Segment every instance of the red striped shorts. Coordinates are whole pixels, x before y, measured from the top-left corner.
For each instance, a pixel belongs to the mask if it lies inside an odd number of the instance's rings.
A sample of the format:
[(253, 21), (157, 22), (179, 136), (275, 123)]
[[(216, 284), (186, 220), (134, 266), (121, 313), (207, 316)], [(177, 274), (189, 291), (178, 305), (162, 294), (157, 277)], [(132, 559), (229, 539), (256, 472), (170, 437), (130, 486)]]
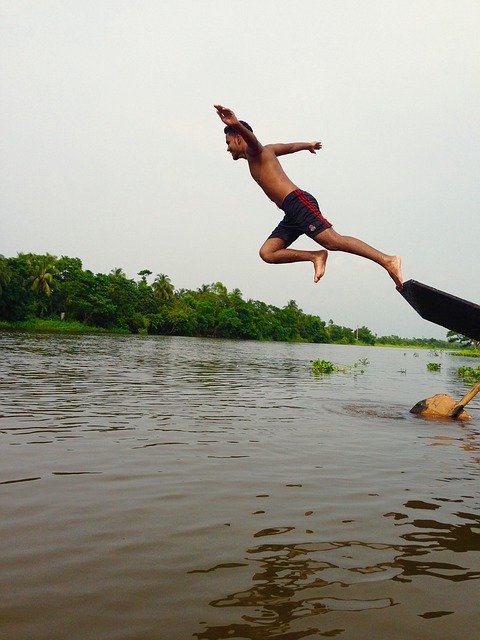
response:
[(332, 227), (332, 225), (321, 213), (316, 199), (310, 194), (302, 190), (298, 189), (286, 196), (281, 207), (285, 214), (284, 218), (280, 223), (272, 232), (269, 237), (272, 238), (277, 237), (283, 239), (287, 247), (294, 242), (300, 235), (304, 234), (312, 238), (325, 229)]

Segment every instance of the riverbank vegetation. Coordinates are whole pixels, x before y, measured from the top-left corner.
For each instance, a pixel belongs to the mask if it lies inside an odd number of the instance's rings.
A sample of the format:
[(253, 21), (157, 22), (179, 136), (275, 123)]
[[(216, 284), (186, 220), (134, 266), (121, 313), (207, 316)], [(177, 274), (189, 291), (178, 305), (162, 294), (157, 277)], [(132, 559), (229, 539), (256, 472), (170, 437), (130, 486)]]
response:
[(164, 274), (153, 275), (149, 269), (140, 270), (137, 281), (128, 277), (121, 268), (114, 268), (108, 274), (96, 273), (84, 268), (80, 259), (63, 256), (59, 258), (51, 255), (20, 254), (16, 257), (6, 258), (0, 255), (0, 329), (16, 329), (36, 331), (66, 331), (74, 333), (105, 331), (260, 340), (289, 341), (323, 343), (408, 346), (438, 348), (452, 348), (448, 342), (434, 339), (401, 338), (397, 336), (376, 336), (366, 326), (353, 328), (337, 325), (331, 320), (326, 321), (317, 316), (305, 314), (292, 299), (282, 309), (258, 300), (244, 300), (239, 289), (230, 291), (220, 282), (204, 285), (195, 290), (175, 289), (168, 276)]

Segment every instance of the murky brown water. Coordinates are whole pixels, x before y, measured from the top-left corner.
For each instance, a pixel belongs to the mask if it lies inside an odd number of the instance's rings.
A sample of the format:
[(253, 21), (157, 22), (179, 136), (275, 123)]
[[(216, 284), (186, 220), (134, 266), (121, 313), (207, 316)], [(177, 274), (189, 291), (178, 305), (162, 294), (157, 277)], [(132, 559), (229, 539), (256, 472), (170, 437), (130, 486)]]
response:
[[(86, 640), (283, 639), (337, 637), (344, 640), (409, 639), (472, 640), (479, 637), (480, 565), (480, 401), (469, 405), (474, 419), (466, 425), (427, 422), (407, 412), (416, 401), (439, 392), (461, 397), (467, 389), (454, 371), (468, 360), (410, 350), (309, 345), (267, 344), (174, 338), (38, 336), (0, 333), (0, 500), (0, 638), (8, 640)], [(309, 361), (321, 357), (344, 365), (366, 356), (370, 362), (363, 374), (314, 377), (309, 370)], [(440, 374), (426, 371), (429, 360), (442, 363)]]

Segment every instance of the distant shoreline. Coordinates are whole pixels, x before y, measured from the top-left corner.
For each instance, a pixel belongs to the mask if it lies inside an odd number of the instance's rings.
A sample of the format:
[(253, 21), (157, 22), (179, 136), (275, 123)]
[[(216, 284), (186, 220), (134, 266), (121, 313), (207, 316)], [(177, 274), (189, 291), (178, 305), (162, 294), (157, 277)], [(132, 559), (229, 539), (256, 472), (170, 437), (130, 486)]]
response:
[[(87, 325), (81, 322), (56, 319), (31, 319), (17, 322), (0, 321), (0, 331), (7, 332), (39, 333), (50, 334), (81, 335), (139, 335), (124, 329), (109, 329)], [(407, 338), (403, 344), (385, 343), (366, 344), (360, 341), (353, 343), (334, 342), (316, 343), (303, 342), (306, 344), (330, 344), (347, 346), (378, 347), (386, 347), (400, 349), (404, 348), (440, 351), (446, 351), (455, 356), (474, 357), (480, 357), (480, 351), (471, 349), (462, 349), (449, 346), (420, 345), (408, 342)], [(140, 331), (140, 335), (166, 335), (164, 334), (149, 334)], [(241, 337), (231, 339), (242, 341)], [(271, 342), (265, 339), (258, 342)]]

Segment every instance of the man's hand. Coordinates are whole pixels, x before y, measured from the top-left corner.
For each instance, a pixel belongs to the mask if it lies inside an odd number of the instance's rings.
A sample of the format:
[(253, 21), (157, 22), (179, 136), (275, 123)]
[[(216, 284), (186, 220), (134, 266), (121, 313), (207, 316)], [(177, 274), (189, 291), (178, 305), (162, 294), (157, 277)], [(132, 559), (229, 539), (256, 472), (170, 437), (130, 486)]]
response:
[(320, 150), (322, 147), (322, 146), (321, 142), (317, 141), (315, 141), (308, 144), (310, 145), (307, 148), (307, 150), (314, 154), (316, 153), (316, 150)]
[(238, 124), (238, 120), (234, 112), (230, 109), (226, 107), (219, 105), (214, 105), (215, 109), (216, 109), (217, 113), (224, 124), (228, 126), (234, 126)]
[(220, 118), (225, 125), (233, 127), (233, 129), (237, 135), (243, 138), (247, 146), (246, 153), (251, 156), (257, 156), (262, 152), (263, 147), (256, 137), (254, 133), (240, 121), (238, 119), (233, 111), (226, 107), (219, 105), (214, 105)]

